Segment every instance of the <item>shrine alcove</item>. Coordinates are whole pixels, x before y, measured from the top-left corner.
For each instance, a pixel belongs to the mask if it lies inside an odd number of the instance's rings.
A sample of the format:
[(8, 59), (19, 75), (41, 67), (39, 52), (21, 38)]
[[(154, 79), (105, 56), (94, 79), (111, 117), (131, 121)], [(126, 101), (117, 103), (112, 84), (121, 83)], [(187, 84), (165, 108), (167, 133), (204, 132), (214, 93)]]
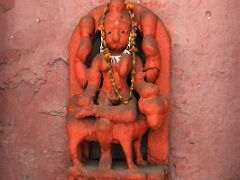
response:
[[(188, 1), (176, 0), (132, 0), (131, 2), (139, 3), (150, 9), (159, 17), (166, 28), (171, 38), (171, 95), (170, 104), (171, 108), (169, 162), (169, 178), (175, 180), (187, 179), (200, 180), (204, 179), (219, 180), (238, 180), (240, 176), (239, 171), (240, 167), (239, 116), (239, 83), (239, 0), (214, 0), (210, 1), (192, 0)], [(66, 116), (69, 92), (69, 57), (68, 53), (71, 36), (80, 19), (93, 9), (108, 2), (107, 0), (42, 0), (36, 1), (0, 0), (0, 179), (14, 180), (18, 179), (31, 180), (53, 179), (64, 180), (67, 176), (67, 170), (70, 164), (67, 144), (68, 140), (66, 133)]]

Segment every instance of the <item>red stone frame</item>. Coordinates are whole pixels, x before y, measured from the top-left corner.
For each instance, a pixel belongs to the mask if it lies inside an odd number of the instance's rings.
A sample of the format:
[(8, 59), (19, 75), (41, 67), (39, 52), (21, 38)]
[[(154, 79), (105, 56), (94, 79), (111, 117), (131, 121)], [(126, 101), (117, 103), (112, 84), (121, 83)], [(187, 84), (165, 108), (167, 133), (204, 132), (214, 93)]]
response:
[[(157, 79), (156, 84), (159, 88), (160, 90), (160, 95), (168, 98), (169, 102), (170, 100), (170, 73), (171, 47), (171, 43), (169, 35), (159, 17), (158, 19), (158, 23), (155, 36), (161, 56), (161, 65), (160, 74)], [(164, 163), (168, 163), (169, 155), (169, 140), (170, 120), (169, 109), (168, 113), (166, 115), (165, 124), (163, 124), (161, 128), (157, 130), (152, 130), (150, 131), (148, 140), (149, 152), (148, 160), (151, 162), (159, 164)]]

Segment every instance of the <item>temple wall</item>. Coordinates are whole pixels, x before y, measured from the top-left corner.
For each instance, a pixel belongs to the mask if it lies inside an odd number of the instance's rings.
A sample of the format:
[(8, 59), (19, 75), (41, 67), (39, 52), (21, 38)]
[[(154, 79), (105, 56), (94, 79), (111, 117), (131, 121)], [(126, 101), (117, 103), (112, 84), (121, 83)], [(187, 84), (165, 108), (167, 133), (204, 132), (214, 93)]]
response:
[[(171, 176), (173, 180), (240, 180), (240, 100), (239, 96), (240, 88), (240, 38), (239, 34), (240, 30), (239, 12), (240, 0), (210, 0), (206, 1), (198, 0), (141, 0), (160, 17), (168, 30), (172, 40), (171, 97), (171, 154), (170, 158)], [(19, 179), (30, 180), (54, 179), (59, 180), (66, 179), (66, 170), (69, 164), (67, 149), (67, 140), (65, 130), (65, 115), (68, 92), (68, 59), (67, 46), (72, 32), (81, 17), (94, 7), (104, 3), (104, 0), (0, 0), (0, 179), (13, 180)]]

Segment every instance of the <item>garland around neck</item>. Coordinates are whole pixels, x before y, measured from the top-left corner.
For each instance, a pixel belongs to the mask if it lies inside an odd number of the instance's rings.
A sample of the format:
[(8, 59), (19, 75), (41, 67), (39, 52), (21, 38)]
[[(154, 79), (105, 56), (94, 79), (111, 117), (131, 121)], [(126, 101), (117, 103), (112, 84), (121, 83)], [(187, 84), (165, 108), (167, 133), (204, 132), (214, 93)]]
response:
[[(100, 24), (99, 29), (101, 32), (101, 42), (100, 51), (104, 56), (104, 58), (108, 65), (108, 74), (111, 81), (111, 84), (114, 91), (117, 96), (118, 100), (125, 104), (128, 104), (132, 97), (134, 89), (135, 81), (136, 57), (137, 47), (136, 49), (136, 44), (135, 40), (137, 35), (136, 33), (137, 27), (136, 29), (137, 22), (136, 24), (135, 17), (133, 11), (133, 5), (129, 3), (128, 2), (125, 6), (131, 20), (131, 27), (128, 45), (127, 46), (125, 50), (119, 55), (117, 55), (113, 56), (110, 52), (109, 48), (107, 47), (106, 40), (106, 35), (104, 23), (106, 16), (109, 11), (109, 5), (105, 8), (104, 13), (101, 20), (101, 26)], [(129, 95), (129, 97), (125, 98), (121, 95), (113, 77), (113, 74), (112, 63), (118, 63), (120, 62), (122, 54), (124, 54), (128, 54), (132, 56), (132, 66), (133, 64), (131, 75), (131, 85)]]

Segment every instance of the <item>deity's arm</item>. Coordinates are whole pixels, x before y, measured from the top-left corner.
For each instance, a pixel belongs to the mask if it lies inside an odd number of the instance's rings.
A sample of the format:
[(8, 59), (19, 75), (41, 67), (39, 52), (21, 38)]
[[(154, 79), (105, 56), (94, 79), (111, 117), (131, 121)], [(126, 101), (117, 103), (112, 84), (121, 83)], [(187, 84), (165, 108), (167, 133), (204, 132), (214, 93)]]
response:
[(102, 74), (101, 73), (101, 55), (97, 55), (93, 60), (91, 67), (89, 70), (88, 77), (88, 82), (85, 90), (82, 96), (79, 98), (78, 103), (79, 106), (84, 107), (91, 105), (92, 102), (93, 104), (93, 100), (96, 94), (96, 93), (99, 89), (101, 81)]
[(141, 59), (138, 57), (137, 56), (136, 67), (135, 84), (135, 90), (139, 95), (141, 97), (149, 97), (153, 95), (155, 96), (156, 95), (159, 93), (159, 89), (155, 84), (151, 83), (147, 83), (145, 80), (145, 74), (143, 70), (143, 65)]
[(87, 79), (87, 69), (85, 65), (85, 62), (92, 49), (92, 37), (95, 31), (95, 22), (94, 18), (90, 15), (86, 15), (88, 16), (84, 16), (80, 21), (78, 28), (80, 40), (79, 46), (77, 52), (75, 56), (74, 62), (75, 74), (80, 85), (83, 87), (86, 85)]
[(146, 78), (148, 82), (155, 83), (155, 82), (158, 77), (158, 76), (160, 69), (160, 54), (158, 49), (156, 40), (152, 37), (150, 36), (146, 36), (143, 38), (143, 42), (142, 46), (146, 59), (145, 68), (144, 66), (144, 71), (146, 71)]
[(152, 12), (146, 8), (140, 5), (136, 5), (136, 9), (135, 7), (134, 12), (135, 13), (138, 21), (140, 30), (143, 34), (143, 38), (142, 47), (144, 54), (146, 58), (146, 62), (145, 64), (144, 71), (146, 71), (146, 78), (148, 82), (150, 82), (154, 83), (156, 80), (158, 76), (160, 69), (160, 64), (161, 58), (159, 50), (157, 41), (155, 36), (158, 23), (158, 17)]

